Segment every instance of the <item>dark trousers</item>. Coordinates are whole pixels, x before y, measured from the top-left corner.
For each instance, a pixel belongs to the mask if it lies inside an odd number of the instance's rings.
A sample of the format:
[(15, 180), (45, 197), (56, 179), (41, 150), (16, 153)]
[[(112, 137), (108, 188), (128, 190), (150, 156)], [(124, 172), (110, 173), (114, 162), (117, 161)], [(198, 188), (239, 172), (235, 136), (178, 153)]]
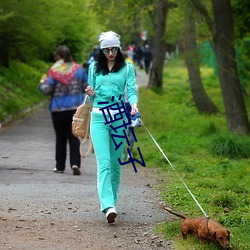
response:
[(147, 75), (149, 72), (151, 61), (149, 60), (144, 60), (145, 71)]
[(56, 168), (59, 170), (65, 170), (66, 167), (65, 162), (66, 164), (67, 148), (67, 141), (69, 142), (70, 162), (70, 166), (76, 165), (80, 168), (81, 160), (79, 149), (80, 143), (78, 139), (72, 133), (72, 118), (76, 110), (69, 110), (71, 111), (67, 111), (53, 112), (51, 113), (52, 117), (52, 120), (56, 136), (56, 151), (55, 155), (56, 163)]

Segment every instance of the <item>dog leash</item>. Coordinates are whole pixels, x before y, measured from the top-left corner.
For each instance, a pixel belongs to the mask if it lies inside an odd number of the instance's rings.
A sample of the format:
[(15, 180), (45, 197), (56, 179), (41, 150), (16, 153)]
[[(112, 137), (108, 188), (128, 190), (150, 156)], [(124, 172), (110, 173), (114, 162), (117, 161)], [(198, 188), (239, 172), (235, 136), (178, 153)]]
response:
[(178, 173), (176, 169), (165, 154), (161, 148), (152, 135), (145, 125), (142, 121), (140, 117), (139, 119), (152, 139), (154, 143), (155, 143), (158, 148), (169, 164), (176, 173), (179, 178), (191, 196), (198, 206), (205, 216), (205, 217), (209, 218), (209, 217), (203, 209), (197, 200), (188, 187)]

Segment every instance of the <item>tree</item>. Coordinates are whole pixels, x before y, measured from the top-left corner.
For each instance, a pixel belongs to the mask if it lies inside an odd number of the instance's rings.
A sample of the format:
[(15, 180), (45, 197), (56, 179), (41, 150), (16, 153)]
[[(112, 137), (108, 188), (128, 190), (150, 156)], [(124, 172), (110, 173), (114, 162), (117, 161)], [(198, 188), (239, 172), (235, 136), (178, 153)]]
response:
[(250, 8), (250, 1), (248, 0), (232, 0), (232, 4), (234, 19), (234, 26), (235, 30), (236, 42), (238, 66), (240, 77), (241, 84), (244, 89), (244, 94), (250, 96), (250, 80), (249, 82), (250, 76), (250, 28), (249, 30), (250, 24), (250, 13), (246, 10)]
[(92, 5), (96, 14), (98, 22), (101, 24), (103, 29), (100, 31), (112, 30), (118, 33), (121, 37), (122, 46), (125, 50), (125, 46), (131, 42), (140, 43), (141, 41), (140, 35), (141, 31), (145, 29), (145, 25), (147, 28), (148, 34), (151, 35), (152, 26), (152, 19), (154, 15), (154, 4), (155, 0), (139, 0), (141, 1), (127, 0), (118, 1), (116, 0), (110, 0), (107, 5), (107, 0), (93, 0)]
[(152, 65), (150, 72), (148, 87), (156, 87), (160, 89), (164, 88), (163, 87), (163, 83), (162, 79), (163, 75), (163, 70), (165, 58), (166, 48), (166, 43), (164, 39), (164, 38), (166, 27), (167, 14), (169, 9), (178, 6), (174, 3), (170, 2), (167, 0), (157, 0), (156, 3), (155, 27), (155, 31), (153, 45), (154, 53)]
[(212, 4), (214, 16), (214, 22), (203, 3), (199, 0), (191, 0), (194, 5), (197, 9), (204, 17), (212, 35), (218, 68), (218, 72), (222, 93), (228, 129), (231, 132), (239, 134), (250, 134), (250, 125), (244, 100), (243, 93), (238, 74), (234, 44), (233, 19), (232, 9), (231, 7), (230, 0), (212, 0)]
[[(192, 5), (188, 3), (185, 7), (185, 21), (184, 36), (185, 44), (184, 48), (186, 57), (186, 62), (188, 71), (189, 79), (191, 90), (196, 106), (200, 113), (207, 113), (209, 114), (218, 112), (218, 108), (216, 106), (211, 100), (207, 94), (202, 83), (200, 72), (200, 59), (199, 55), (197, 51), (196, 36), (196, 30), (195, 19)], [(191, 15), (192, 12), (192, 17)]]
[(8, 68), (11, 59), (27, 62), (37, 59), (48, 60), (55, 48), (60, 44), (64, 43), (71, 49), (74, 59), (82, 60), (83, 53), (84, 49), (93, 47), (94, 29), (89, 27), (95, 27), (95, 20), (91, 15), (92, 11), (86, 11), (87, 5), (89, 1), (82, 0), (71, 2), (62, 0), (52, 1), (36, 0), (34, 9), (34, 0), (19, 1), (13, 0), (1, 0), (0, 3), (0, 63)]

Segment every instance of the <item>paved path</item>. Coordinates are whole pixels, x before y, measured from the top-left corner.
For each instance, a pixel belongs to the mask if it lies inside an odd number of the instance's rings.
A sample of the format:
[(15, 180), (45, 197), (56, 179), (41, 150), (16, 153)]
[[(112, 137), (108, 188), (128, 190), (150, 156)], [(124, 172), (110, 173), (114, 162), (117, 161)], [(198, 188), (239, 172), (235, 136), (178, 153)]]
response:
[[(34, 198), (34, 210), (37, 207), (45, 209), (48, 204), (53, 204), (55, 198), (66, 204), (65, 199), (74, 200), (74, 206), (78, 207), (78, 213), (64, 215), (76, 220), (83, 217), (87, 220), (104, 220), (103, 216), (99, 212), (99, 200), (97, 195), (96, 182), (96, 162), (94, 153), (82, 160), (82, 164), (81, 168), (82, 172), (82, 176), (73, 176), (68, 162), (65, 174), (57, 174), (52, 171), (55, 165), (54, 156), (54, 134), (49, 113), (46, 108), (40, 110), (35, 114), (13, 127), (7, 129), (0, 134), (0, 185), (1, 209), (5, 208), (7, 213), (9, 207), (15, 207), (16, 203), (21, 203), (25, 204)], [(150, 185), (153, 184), (150, 177), (147, 179), (143, 178), (152, 172), (147, 169), (137, 165), (138, 173), (135, 173), (132, 165), (125, 165), (123, 168), (123, 179), (120, 202), (118, 208), (122, 213), (120, 218), (133, 221), (134, 219), (144, 222), (157, 221), (162, 219), (161, 214), (150, 213), (154, 205), (150, 200), (147, 205), (147, 192), (150, 191)], [(123, 214), (126, 210), (128, 206), (133, 207), (138, 202), (137, 212), (128, 216)], [(26, 209), (24, 204), (22, 213), (30, 217), (31, 211)], [(51, 216), (62, 217), (60, 210)], [(149, 214), (146, 217), (145, 212)], [(34, 216), (38, 216), (35, 212)]]
[[(46, 107), (39, 110), (31, 116), (8, 128), (0, 129), (0, 232), (2, 227), (6, 227), (6, 235), (10, 237), (8, 241), (4, 235), (0, 236), (0, 249), (29, 249), (27, 244), (31, 241), (24, 234), (20, 228), (18, 232), (21, 234), (19, 241), (14, 242), (10, 235), (11, 226), (6, 224), (10, 220), (14, 218), (21, 218), (25, 220), (37, 221), (50, 220), (62, 223), (66, 221), (71, 222), (88, 222), (95, 223), (95, 228), (90, 230), (105, 230), (106, 225), (104, 216), (100, 212), (99, 201), (96, 186), (96, 162), (94, 154), (82, 160), (82, 176), (73, 176), (68, 162), (66, 170), (64, 174), (57, 174), (52, 171), (55, 165), (54, 156), (54, 134), (48, 109)], [(123, 227), (128, 228), (135, 223), (140, 226), (147, 225), (147, 230), (151, 230), (155, 223), (166, 220), (167, 216), (159, 207), (159, 201), (157, 193), (152, 187), (157, 182), (157, 178), (156, 170), (152, 170), (139, 166), (137, 167), (138, 173), (134, 172), (132, 165), (125, 165), (123, 168), (123, 176), (119, 201), (117, 205), (118, 213), (117, 224), (123, 225)], [(31, 249), (46, 249), (50, 246), (52, 247), (48, 249), (55, 249), (51, 245), (47, 245), (43, 248), (39, 240), (32, 239), (36, 247)], [(138, 76), (138, 84), (142, 84), (148, 77), (143, 74)], [(92, 248), (88, 245), (87, 249), (98, 249), (98, 239), (96, 243), (92, 243)], [(131, 242), (126, 249), (137, 249), (132, 247), (135, 242)], [(57, 249), (86, 249), (84, 248), (73, 248), (69, 247)], [(152, 245), (141, 249), (154, 249)], [(116, 249), (117, 245), (113, 247), (108, 249)], [(17, 233), (14, 225), (14, 232)], [(100, 245), (103, 239), (100, 238)]]
[(136, 71), (136, 82), (139, 88), (140, 87), (144, 87), (148, 85), (148, 77), (149, 79), (148, 75), (145, 74), (144, 71), (137, 68)]

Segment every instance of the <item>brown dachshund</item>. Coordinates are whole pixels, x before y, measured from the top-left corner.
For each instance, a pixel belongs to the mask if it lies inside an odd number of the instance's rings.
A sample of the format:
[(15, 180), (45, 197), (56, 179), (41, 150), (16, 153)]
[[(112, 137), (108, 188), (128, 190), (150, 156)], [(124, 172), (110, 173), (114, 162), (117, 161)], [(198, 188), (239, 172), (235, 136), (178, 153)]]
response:
[(183, 222), (181, 228), (182, 233), (182, 237), (187, 240), (187, 235), (190, 234), (196, 235), (201, 241), (207, 240), (210, 241), (215, 241), (219, 243), (224, 249), (231, 249), (229, 242), (230, 238), (230, 233), (227, 229), (222, 227), (220, 223), (209, 218), (187, 218), (187, 217), (183, 215), (173, 211), (165, 207), (162, 208), (164, 209), (170, 213), (183, 219)]

